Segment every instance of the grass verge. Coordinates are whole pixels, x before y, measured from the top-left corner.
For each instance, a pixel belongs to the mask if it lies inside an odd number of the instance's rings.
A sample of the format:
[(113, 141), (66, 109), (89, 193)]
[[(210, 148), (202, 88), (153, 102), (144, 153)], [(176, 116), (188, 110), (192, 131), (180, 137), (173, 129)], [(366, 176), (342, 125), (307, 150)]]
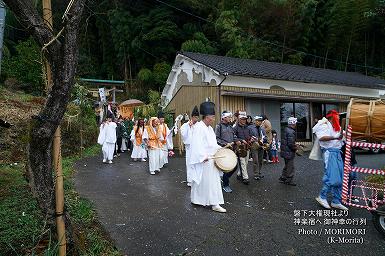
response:
[[(71, 217), (72, 222), (77, 231), (78, 239), (78, 248), (80, 255), (112, 255), (122, 255), (114, 246), (106, 234), (101, 225), (97, 220), (96, 212), (95, 212), (93, 204), (88, 200), (80, 197), (74, 187), (73, 179), (72, 178), (75, 171), (74, 166), (75, 162), (82, 158), (79, 156), (75, 156), (73, 157), (68, 157), (63, 159), (63, 173), (65, 178), (64, 185), (66, 195), (65, 196), (65, 202)], [(101, 150), (99, 144), (86, 149), (83, 153), (82, 157), (90, 157), (99, 154)]]
[(27, 183), (23, 175), (23, 165), (0, 165), (0, 166), (0, 249), (0, 255), (25, 255), (35, 246), (43, 229), (43, 217), (39, 209), (36, 201), (31, 194)]
[[(12, 165), (0, 165), (0, 255), (56, 255), (56, 245), (48, 237), (49, 243), (42, 249), (40, 241), (44, 227), (44, 219), (40, 212), (36, 201), (31, 194), (27, 183), (23, 175), (25, 169), (23, 165)], [(74, 173), (74, 163), (80, 159), (80, 155), (63, 158), (63, 172), (65, 179), (64, 183), (65, 193), (65, 204), (70, 214), (72, 223), (76, 232), (78, 239), (77, 250), (79, 255), (95, 256), (98, 255), (122, 255), (114, 246), (98, 221), (94, 207), (91, 202), (79, 196), (75, 189), (72, 178)], [(94, 156), (100, 152), (100, 147), (96, 145), (86, 149), (83, 153), (82, 157)]]

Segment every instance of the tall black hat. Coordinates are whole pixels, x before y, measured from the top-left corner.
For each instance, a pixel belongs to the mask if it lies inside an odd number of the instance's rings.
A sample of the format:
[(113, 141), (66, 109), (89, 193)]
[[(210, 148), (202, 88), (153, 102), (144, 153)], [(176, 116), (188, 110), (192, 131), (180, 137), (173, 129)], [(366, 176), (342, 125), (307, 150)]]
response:
[(192, 111), (191, 117), (192, 116), (198, 116), (199, 118), (199, 111), (197, 106), (195, 106)]
[(200, 107), (200, 111), (199, 111), (201, 115), (205, 116), (210, 115), (215, 115), (215, 104), (212, 102), (209, 101), (201, 103)]
[(114, 118), (114, 116), (113, 111), (112, 113), (109, 109), (107, 113), (107, 118), (115, 119)]
[(164, 118), (164, 113), (161, 111), (159, 111), (157, 117), (160, 118)]

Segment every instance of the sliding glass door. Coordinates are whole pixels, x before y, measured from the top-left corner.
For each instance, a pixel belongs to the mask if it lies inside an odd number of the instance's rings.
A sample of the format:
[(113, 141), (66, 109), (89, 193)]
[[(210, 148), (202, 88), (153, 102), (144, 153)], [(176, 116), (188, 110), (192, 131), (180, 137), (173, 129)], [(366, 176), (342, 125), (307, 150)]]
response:
[(280, 111), (281, 121), (281, 133), (287, 125), (287, 121), (289, 117), (296, 117), (298, 119), (296, 133), (298, 141), (311, 141), (310, 126), (310, 103), (281, 103)]

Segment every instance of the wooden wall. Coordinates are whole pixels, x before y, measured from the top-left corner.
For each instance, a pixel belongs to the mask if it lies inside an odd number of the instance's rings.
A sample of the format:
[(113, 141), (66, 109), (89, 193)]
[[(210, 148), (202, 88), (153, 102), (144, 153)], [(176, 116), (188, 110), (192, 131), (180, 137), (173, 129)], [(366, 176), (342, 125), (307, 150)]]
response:
[(242, 110), (246, 111), (244, 97), (230, 96), (221, 96), (221, 112), (225, 110), (232, 112), (233, 114), (238, 110)]
[[(211, 102), (212, 100), (218, 108), (218, 101), (217, 103), (218, 95), (218, 91), (216, 86), (199, 86), (190, 85), (186, 86), (182, 86), (167, 106), (167, 110), (173, 112), (177, 115), (186, 113), (190, 115), (195, 105), (199, 107), (201, 103), (205, 101), (206, 98), (210, 98)], [(219, 116), (218, 109), (217, 107), (216, 115), (217, 119)]]
[[(217, 108), (216, 111), (216, 119), (213, 125), (214, 127), (218, 121), (220, 116), (220, 111), (219, 106), (217, 101), (218, 97), (218, 90), (216, 86), (202, 86), (188, 85), (186, 86), (182, 86), (174, 96), (166, 108), (168, 112), (169, 111), (174, 113), (176, 118), (179, 114), (183, 114), (187, 113), (190, 117), (193, 109), (195, 105), (199, 108), (200, 104), (206, 100), (209, 97), (212, 102), (214, 102)], [(182, 144), (180, 133), (173, 137), (173, 141), (175, 150), (175, 153), (182, 153), (182, 149), (184, 149), (183, 142)]]

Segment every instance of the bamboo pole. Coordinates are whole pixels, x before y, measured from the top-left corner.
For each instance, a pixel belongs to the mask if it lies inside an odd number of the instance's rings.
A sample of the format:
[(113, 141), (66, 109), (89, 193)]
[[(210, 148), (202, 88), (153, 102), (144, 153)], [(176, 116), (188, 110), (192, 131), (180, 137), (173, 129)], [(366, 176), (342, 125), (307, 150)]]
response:
[[(61, 130), (59, 125), (54, 134), (53, 147), (52, 153), (53, 163), (52, 163), (55, 170), (56, 177), (55, 188), (56, 217), (56, 222), (58, 241), (58, 256), (66, 256), (66, 245), (65, 224), (63, 216), (64, 212), (64, 199), (63, 176), (62, 168), (61, 147)], [(43, 0), (43, 15), (44, 23), (48, 26), (53, 30), (53, 22), (52, 15), (51, 0)], [(47, 94), (52, 86), (52, 75), (51, 68), (47, 60), (45, 60), (44, 64), (46, 76), (46, 88)]]
[(59, 256), (66, 256), (66, 241), (65, 228), (65, 224), (63, 216), (64, 212), (63, 213), (64, 205), (64, 196), (63, 179), (62, 164), (61, 149), (60, 145), (61, 141), (61, 131), (59, 126), (56, 131), (54, 136), (53, 147), (53, 163), (56, 173), (55, 193), (56, 207), (56, 221), (58, 241), (59, 245), (58, 250)]
[[(45, 24), (51, 28), (52, 31), (53, 29), (53, 21), (52, 17), (51, 0), (43, 0), (43, 19)], [(45, 73), (47, 85), (46, 86), (46, 92), (48, 95), (49, 90), (52, 86), (52, 75), (51, 68), (48, 62), (48, 61), (45, 60), (44, 63)]]

